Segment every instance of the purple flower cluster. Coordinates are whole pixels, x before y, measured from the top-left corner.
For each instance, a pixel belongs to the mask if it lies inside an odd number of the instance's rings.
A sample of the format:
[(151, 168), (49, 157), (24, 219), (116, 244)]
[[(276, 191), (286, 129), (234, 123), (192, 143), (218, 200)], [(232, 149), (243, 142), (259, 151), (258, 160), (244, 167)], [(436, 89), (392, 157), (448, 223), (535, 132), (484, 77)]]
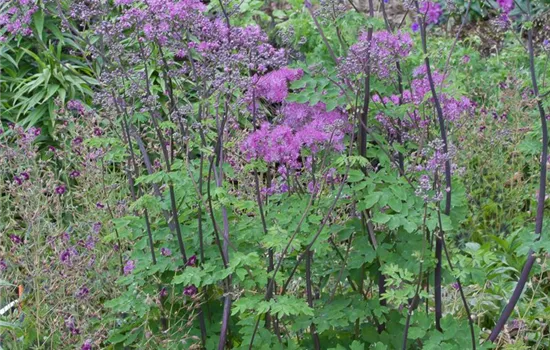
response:
[[(0, 34), (4, 31), (12, 35), (17, 35), (28, 36), (32, 34), (32, 31), (29, 25), (31, 23), (33, 14), (39, 9), (34, 0), (10, 0), (8, 1), (1, 1), (2, 5), (7, 5), (7, 9), (0, 14)], [(6, 39), (0, 35), (0, 43)]]
[(420, 12), (421, 14), (426, 16), (426, 20), (425, 18), (427, 24), (436, 24), (438, 23), (440, 18), (443, 13), (443, 11), (440, 4), (436, 2), (429, 1), (425, 1), (420, 4)]
[(514, 1), (512, 0), (497, 0), (497, 3), (498, 5), (501, 9), (504, 14), (508, 14), (514, 7)]
[(157, 41), (164, 45), (175, 33), (179, 26), (189, 25), (195, 20), (197, 20), (197, 15), (206, 10), (206, 6), (198, 0), (183, 0), (179, 1), (175, 0), (118, 0), (114, 3), (118, 5), (133, 6), (129, 9), (125, 9), (122, 16), (118, 19), (119, 23), (123, 29), (128, 29), (134, 27), (142, 32), (148, 40)]
[(83, 115), (85, 111), (85, 108), (82, 102), (78, 100), (70, 100), (67, 104), (67, 109), (73, 111), (77, 112), (78, 114)]
[(291, 103), (287, 104), (282, 108), (283, 122), (277, 126), (264, 122), (259, 129), (249, 134), (241, 145), (241, 149), (248, 159), (261, 159), (269, 163), (279, 163), (291, 168), (301, 168), (302, 165), (299, 160), (302, 148), (307, 148), (315, 153), (325, 146), (338, 151), (343, 149), (343, 139), (349, 128), (346, 116), (337, 109), (327, 113), (325, 104), (321, 102), (314, 106), (310, 106), (306, 104)]
[(389, 77), (393, 69), (395, 69), (395, 64), (398, 60), (408, 56), (413, 44), (411, 37), (408, 33), (399, 31), (395, 34), (387, 31), (378, 31), (372, 34), (372, 39), (369, 41), (367, 32), (361, 33), (358, 39), (358, 42), (351, 46), (346, 57), (340, 65), (340, 74), (343, 76), (354, 76), (360, 73), (365, 73), (370, 64), (371, 73), (382, 79)]
[(271, 102), (282, 102), (288, 95), (288, 83), (294, 81), (301, 79), (303, 75), (303, 71), (300, 69), (291, 69), (287, 67), (282, 68), (268, 73), (258, 79), (257, 86), (255, 93), (257, 97), (262, 97)]
[(61, 252), (59, 258), (61, 262), (65, 265), (71, 265), (74, 258), (78, 255), (78, 251), (73, 247), (69, 247)]

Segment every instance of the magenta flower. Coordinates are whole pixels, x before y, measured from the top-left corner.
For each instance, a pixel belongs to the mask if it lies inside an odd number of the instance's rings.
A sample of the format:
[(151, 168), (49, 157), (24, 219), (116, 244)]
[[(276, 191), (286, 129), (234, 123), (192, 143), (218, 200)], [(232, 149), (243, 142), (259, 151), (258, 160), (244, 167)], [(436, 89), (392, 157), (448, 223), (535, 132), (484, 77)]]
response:
[(55, 188), (55, 192), (59, 195), (63, 195), (66, 191), (66, 189), (65, 185), (60, 185)]
[(91, 339), (87, 339), (82, 345), (81, 350), (91, 350), (92, 348), (92, 343)]
[(72, 262), (72, 258), (79, 254), (78, 253), (77, 251), (74, 247), (70, 247), (61, 252), (59, 257), (61, 262), (66, 265), (70, 265)]
[(16, 176), (14, 176), (13, 181), (19, 185), (19, 186), (22, 185), (23, 181), (20, 177)]
[(81, 174), (78, 170), (74, 170), (68, 175), (72, 178), (76, 178), (80, 176)]
[(68, 329), (70, 331), (71, 335), (76, 335), (80, 334), (80, 331), (78, 327), (77, 329), (75, 318), (71, 315), (65, 318), (65, 325)]
[(171, 250), (168, 248), (166, 248), (162, 247), (161, 250), (161, 255), (166, 256), (171, 256), (172, 254)]
[(102, 223), (101, 222), (97, 222), (92, 225), (92, 232), (96, 234), (98, 234), (100, 231), (102, 227)]
[(0, 259), (0, 271), (5, 271), (7, 268), (7, 264), (4, 259)]
[(125, 265), (123, 269), (125, 275), (128, 275), (132, 273), (135, 268), (135, 264), (134, 260), (128, 260)]
[(105, 205), (103, 203), (99, 202), (96, 203), (96, 208), (99, 209), (104, 209), (105, 207)]
[(411, 26), (412, 31), (414, 32), (418, 32), (420, 28), (420, 25), (416, 22), (414, 22)]
[(188, 296), (192, 296), (196, 294), (198, 291), (198, 289), (194, 286), (196, 285), (190, 285), (192, 286), (185, 287), (183, 293)]
[(420, 13), (426, 16), (426, 23), (431, 24), (437, 24), (440, 18), (440, 17), (443, 13), (443, 11), (440, 4), (435, 2), (427, 1), (425, 1), (420, 4)]
[(83, 138), (81, 137), (77, 137), (73, 139), (73, 144), (78, 145), (82, 143), (83, 142)]
[(85, 286), (82, 286), (78, 291), (76, 295), (78, 297), (76, 298), (82, 299), (86, 297), (89, 293), (89, 289)]
[(512, 0), (497, 0), (497, 2), (503, 13), (508, 14), (514, 7), (514, 1)]
[(288, 96), (288, 90), (287, 83), (298, 80), (303, 76), (303, 71), (300, 69), (292, 69), (284, 67), (276, 71), (273, 71), (259, 78), (257, 85), (257, 91), (255, 92), (257, 97), (262, 97), (271, 102), (281, 102)]
[(17, 235), (11, 233), (10, 238), (13, 244), (19, 245), (23, 244), (23, 239)]
[(93, 132), (95, 136), (102, 136), (104, 133), (102, 129), (98, 127), (95, 127)]
[(163, 298), (167, 296), (168, 294), (167, 289), (164, 287), (160, 290), (159, 295), (162, 299)]
[(194, 256), (191, 256), (188, 260), (186, 264), (186, 266), (190, 266), (193, 267), (195, 266), (197, 262), (197, 258), (196, 255), (192, 255)]
[(81, 101), (76, 100), (72, 100), (67, 103), (67, 109), (70, 110), (78, 112), (79, 114), (83, 114), (85, 111), (84, 105), (83, 105)]
[(19, 175), (25, 180), (29, 180), (30, 176), (28, 172), (23, 172)]

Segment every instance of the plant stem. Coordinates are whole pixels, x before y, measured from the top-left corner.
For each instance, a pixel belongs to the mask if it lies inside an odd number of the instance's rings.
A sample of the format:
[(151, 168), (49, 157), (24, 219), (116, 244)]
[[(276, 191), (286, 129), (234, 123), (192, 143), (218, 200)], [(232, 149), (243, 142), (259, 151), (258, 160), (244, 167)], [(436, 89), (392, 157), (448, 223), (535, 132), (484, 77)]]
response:
[[(538, 235), (537, 239), (540, 239), (540, 235), (542, 230), (544, 214), (544, 206), (546, 191), (547, 172), (548, 150), (548, 133), (546, 116), (539, 93), (535, 68), (533, 41), (533, 30), (531, 26), (528, 31), (528, 50), (530, 66), (530, 73), (534, 95), (537, 100), (537, 105), (540, 117), (542, 133), (542, 139), (540, 165), (539, 190), (537, 204), (537, 211), (535, 223), (535, 234)], [(513, 293), (491, 333), (488, 340), (494, 342), (509, 318), (517, 303), (522, 293), (532, 268), (536, 259), (533, 250), (531, 249)], [(529, 13), (530, 20), (531, 6), (530, 1), (527, 0), (527, 6)]]

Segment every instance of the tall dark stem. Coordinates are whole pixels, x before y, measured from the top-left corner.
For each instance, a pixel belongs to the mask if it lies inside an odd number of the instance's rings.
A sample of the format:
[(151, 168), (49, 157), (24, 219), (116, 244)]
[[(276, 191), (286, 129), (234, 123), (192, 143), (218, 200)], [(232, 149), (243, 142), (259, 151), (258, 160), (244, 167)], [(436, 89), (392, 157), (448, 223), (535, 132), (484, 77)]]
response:
[[(540, 117), (542, 133), (542, 139), (540, 165), (539, 189), (537, 205), (537, 211), (535, 223), (535, 232), (539, 240), (542, 229), (544, 214), (544, 206), (546, 191), (547, 169), (548, 147), (548, 133), (546, 116), (539, 92), (537, 81), (534, 58), (533, 37), (533, 29), (531, 26), (528, 31), (528, 50), (530, 66), (530, 72), (534, 95), (537, 101), (537, 105)], [(496, 324), (489, 337), (489, 341), (494, 342), (509, 318), (517, 303), (522, 293), (532, 268), (536, 259), (533, 250), (530, 250), (528, 257), (523, 268), (518, 282), (508, 302)], [(529, 0), (526, 1), (530, 20), (531, 5)]]
[[(422, 47), (425, 58), (426, 73), (436, 110), (439, 124), (440, 136), (443, 142), (443, 151), (446, 156), (448, 153), (448, 144), (444, 116), (433, 78), (431, 69), (430, 60), (428, 56), (426, 29), (426, 24), (423, 18), (419, 15), (418, 21), (420, 24)], [(442, 229), (436, 237), (435, 256), (437, 261), (434, 273), (435, 316), (436, 326), (438, 330), (442, 331), (441, 325), (442, 311), (442, 257), (444, 233)], [(447, 158), (445, 162), (445, 205), (443, 213), (448, 216), (451, 210), (451, 171), (450, 160)], [(418, 1), (414, 1), (418, 14), (420, 11)]]

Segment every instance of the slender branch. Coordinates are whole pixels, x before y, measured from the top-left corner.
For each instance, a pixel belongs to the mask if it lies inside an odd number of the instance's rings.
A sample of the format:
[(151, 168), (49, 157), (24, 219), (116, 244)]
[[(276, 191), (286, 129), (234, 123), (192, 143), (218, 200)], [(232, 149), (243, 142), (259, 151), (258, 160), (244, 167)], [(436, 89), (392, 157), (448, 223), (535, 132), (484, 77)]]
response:
[[(537, 204), (537, 212), (535, 222), (535, 234), (538, 235), (537, 239), (540, 239), (543, 224), (544, 212), (544, 206), (546, 191), (547, 171), (548, 149), (548, 132), (546, 116), (539, 92), (535, 68), (533, 41), (533, 29), (531, 26), (528, 31), (528, 50), (530, 66), (530, 72), (534, 95), (537, 101), (537, 105), (540, 117), (542, 133), (542, 139), (540, 165), (539, 190)], [(531, 249), (513, 293), (491, 333), (488, 340), (494, 343), (507, 321), (519, 300), (528, 279), (531, 270), (536, 259), (533, 250)], [(527, 0), (527, 6), (529, 13), (530, 20), (531, 5), (529, 0)]]

